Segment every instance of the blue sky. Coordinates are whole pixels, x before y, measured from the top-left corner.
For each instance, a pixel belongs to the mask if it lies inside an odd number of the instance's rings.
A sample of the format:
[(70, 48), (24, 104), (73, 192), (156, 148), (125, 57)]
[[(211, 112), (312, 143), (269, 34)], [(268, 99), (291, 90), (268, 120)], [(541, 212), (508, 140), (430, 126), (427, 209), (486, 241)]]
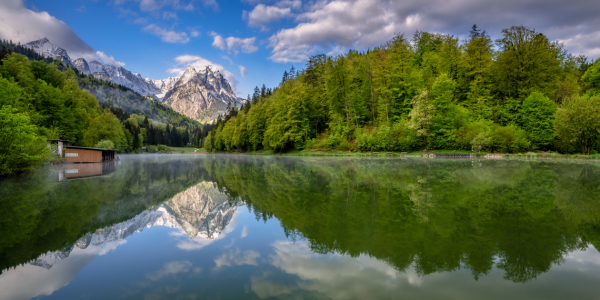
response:
[(45, 0), (1, 0), (0, 5), (0, 37), (24, 43), (47, 36), (53, 43), (67, 50), (72, 58), (84, 57), (88, 60), (97, 59), (110, 64), (123, 64), (126, 69), (152, 79), (161, 79), (176, 75), (189, 65), (198, 67), (208, 64), (217, 66), (242, 97), (252, 92), (253, 88), (265, 84), (269, 87), (277, 86), (285, 70), (289, 70), (293, 64), (298, 69), (302, 69), (307, 58), (318, 53), (333, 55), (344, 53), (351, 49), (365, 50), (379, 45), (393, 37), (395, 33), (404, 33), (410, 37), (417, 30), (445, 33), (465, 38), (471, 26), (475, 23), (495, 38), (500, 37), (501, 29), (516, 25), (525, 25), (545, 34), (552, 40), (561, 40), (570, 52), (595, 58), (600, 57), (600, 3), (596, 0), (503, 0), (298, 0), (69, 0), (51, 1)]
[[(185, 66), (177, 63), (175, 59), (183, 55), (197, 56), (222, 66), (236, 77), (238, 96), (246, 96), (257, 85), (277, 86), (284, 71), (291, 67), (293, 63), (280, 63), (264, 58), (270, 56), (270, 50), (266, 49), (263, 40), (269, 38), (269, 33), (257, 28), (249, 27), (246, 20), (243, 20), (243, 10), (252, 11), (253, 5), (239, 2), (231, 3), (212, 3), (192, 2), (194, 9), (169, 5), (145, 8), (141, 3), (134, 1), (120, 3), (101, 1), (62, 1), (32, 0), (27, 2), (27, 7), (34, 10), (45, 11), (70, 26), (77, 35), (92, 47), (114, 57), (116, 61), (124, 63), (124, 67), (130, 71), (140, 73), (144, 78), (159, 79), (177, 75), (169, 70), (185, 68)], [(231, 48), (213, 46), (216, 34), (224, 38), (233, 37), (244, 39), (254, 39), (250, 47), (245, 48), (232, 46)], [(247, 70), (245, 74), (241, 73), (240, 66)], [(295, 63), (296, 67), (302, 63)]]

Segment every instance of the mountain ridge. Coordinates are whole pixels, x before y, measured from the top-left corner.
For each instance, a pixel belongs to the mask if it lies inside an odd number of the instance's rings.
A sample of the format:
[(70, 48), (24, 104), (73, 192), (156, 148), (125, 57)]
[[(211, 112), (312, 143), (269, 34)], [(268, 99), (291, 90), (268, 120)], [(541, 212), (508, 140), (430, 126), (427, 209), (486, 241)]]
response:
[[(236, 96), (230, 84), (218, 70), (213, 70), (212, 66), (208, 65), (199, 73), (190, 65), (180, 76), (154, 80), (147, 78), (142, 78), (141, 74), (132, 72), (120, 66), (105, 64), (95, 60), (88, 62), (83, 58), (71, 59), (66, 50), (52, 44), (48, 38), (44, 38), (24, 44), (45, 57), (56, 58), (77, 69), (83, 74), (92, 76), (97, 79), (121, 85), (128, 88), (141, 95), (149, 95), (169, 106), (175, 111), (202, 123), (211, 123), (220, 115), (224, 113), (229, 104), (239, 108), (247, 101)], [(191, 84), (188, 83), (193, 79)]]

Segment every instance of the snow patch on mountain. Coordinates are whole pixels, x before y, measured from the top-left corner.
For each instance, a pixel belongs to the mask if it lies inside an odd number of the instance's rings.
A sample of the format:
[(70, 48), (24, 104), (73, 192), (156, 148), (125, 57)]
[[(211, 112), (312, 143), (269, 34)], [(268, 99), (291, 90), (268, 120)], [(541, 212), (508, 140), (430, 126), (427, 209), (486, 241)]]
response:
[(56, 46), (50, 42), (48, 38), (45, 37), (39, 40), (33, 41), (23, 45), (24, 46), (32, 49), (40, 54), (45, 57), (52, 58), (56, 58), (68, 64), (68, 65), (72, 65), (71, 60), (65, 49)]
[(72, 63), (76, 68), (84, 74), (87, 75), (91, 75), (92, 73), (86, 60), (82, 58), (80, 58), (73, 60)]
[(93, 61), (89, 63), (90, 72), (95, 73), (106, 72), (115, 84), (116, 83), (122, 85), (131, 89), (140, 94), (145, 95), (153, 95), (160, 92), (154, 85), (150, 84), (143, 79), (139, 73), (134, 74), (120, 66), (114, 66), (101, 63), (97, 61)]

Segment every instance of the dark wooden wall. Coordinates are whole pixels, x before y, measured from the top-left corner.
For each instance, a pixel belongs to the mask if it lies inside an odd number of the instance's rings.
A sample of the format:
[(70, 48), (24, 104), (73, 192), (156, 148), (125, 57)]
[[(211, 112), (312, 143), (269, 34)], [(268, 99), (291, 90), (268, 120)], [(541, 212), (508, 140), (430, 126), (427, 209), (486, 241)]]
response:
[[(100, 150), (78, 149), (72, 148), (66, 148), (65, 151), (65, 161), (68, 162), (102, 162), (102, 151)], [(78, 157), (68, 157), (66, 154), (69, 153), (78, 153)]]

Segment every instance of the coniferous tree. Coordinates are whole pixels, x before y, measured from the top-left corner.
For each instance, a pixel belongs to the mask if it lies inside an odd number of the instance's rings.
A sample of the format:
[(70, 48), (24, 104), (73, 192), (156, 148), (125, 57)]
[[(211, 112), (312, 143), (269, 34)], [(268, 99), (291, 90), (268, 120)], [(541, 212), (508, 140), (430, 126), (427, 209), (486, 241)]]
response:
[(289, 80), (289, 75), (287, 71), (287, 70), (285, 71), (284, 72), (281, 84), (283, 84)]

